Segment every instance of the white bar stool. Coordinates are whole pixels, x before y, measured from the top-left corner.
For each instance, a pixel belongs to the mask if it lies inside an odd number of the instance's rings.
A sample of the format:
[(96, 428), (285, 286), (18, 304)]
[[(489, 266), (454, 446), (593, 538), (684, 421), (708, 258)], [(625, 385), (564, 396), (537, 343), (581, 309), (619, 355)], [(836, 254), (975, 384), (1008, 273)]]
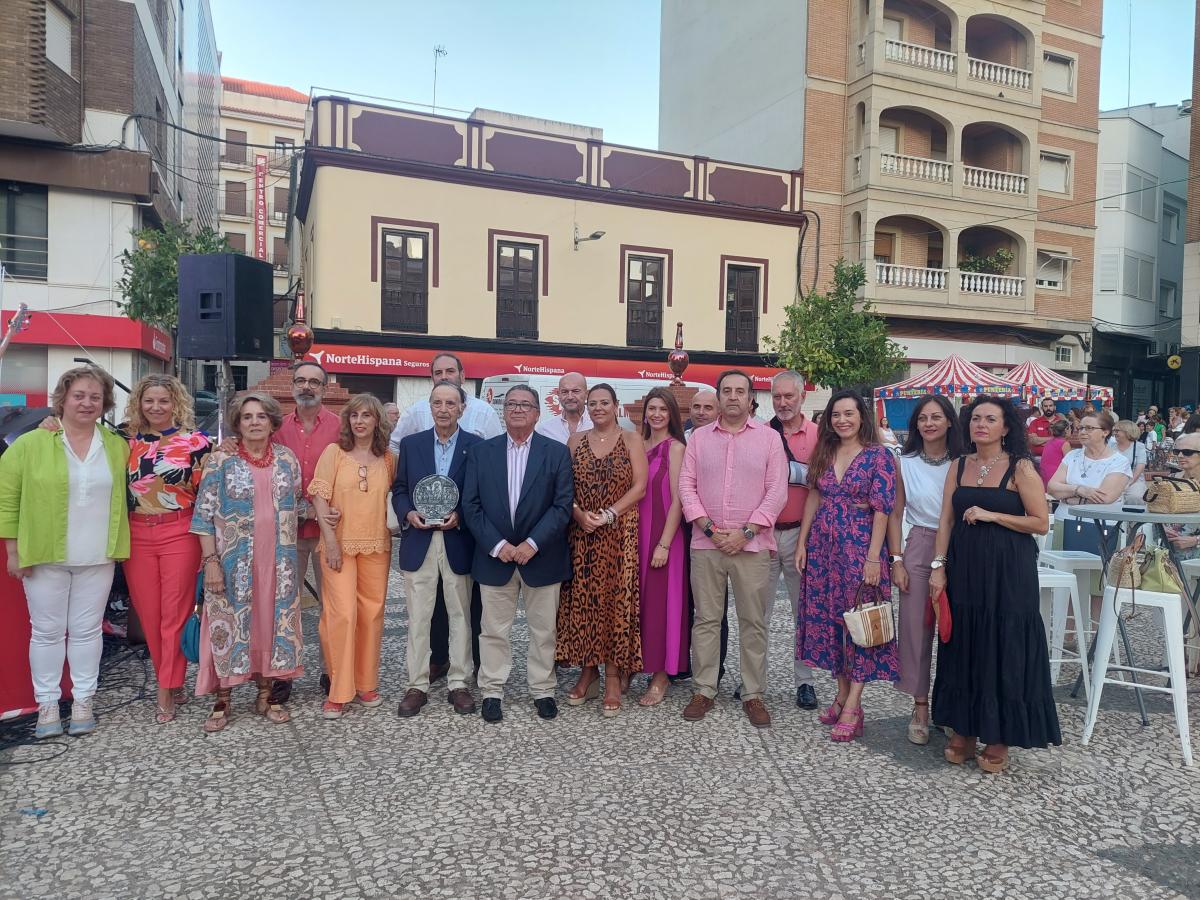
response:
[[(1079, 573), (1087, 573), (1103, 570), (1103, 564), (1100, 555), (1086, 551), (1062, 550), (1042, 550), (1038, 559), (1039, 565), (1057, 571), (1069, 573), (1079, 579)], [(1090, 590), (1085, 591), (1081, 584), (1077, 593), (1082, 597), (1086, 595), (1089, 599), (1087, 603), (1076, 603), (1075, 611), (1084, 632), (1090, 634), (1092, 630), (1090, 600)], [(1090, 588), (1090, 578), (1086, 580)]]
[[(1076, 662), (1081, 666), (1085, 693), (1090, 700), (1090, 687), (1087, 654), (1087, 634), (1084, 624), (1088, 619), (1082, 612), (1085, 604), (1080, 595), (1077, 577), (1071, 573), (1047, 568), (1040, 568), (1038, 574), (1041, 593), (1041, 613), (1047, 629), (1047, 639), (1050, 652), (1050, 672), (1052, 683), (1057, 683), (1062, 662)], [(1069, 612), (1072, 618), (1077, 651), (1064, 651), (1064, 642), (1067, 619)]]
[(1096, 723), (1103, 687), (1107, 684), (1133, 688), (1134, 683), (1107, 677), (1109, 670), (1150, 676), (1165, 677), (1162, 671), (1110, 664), (1109, 660), (1115, 638), (1120, 605), (1133, 602), (1135, 592), (1137, 605), (1161, 610), (1164, 621), (1164, 635), (1170, 684), (1166, 686), (1138, 684), (1139, 689), (1171, 694), (1185, 765), (1191, 766), (1193, 762), (1188, 719), (1182, 605), (1179, 595), (1121, 588), (1106, 587), (1096, 642), (1092, 673), (1092, 683), (1086, 720), (1081, 743), (1087, 745)]

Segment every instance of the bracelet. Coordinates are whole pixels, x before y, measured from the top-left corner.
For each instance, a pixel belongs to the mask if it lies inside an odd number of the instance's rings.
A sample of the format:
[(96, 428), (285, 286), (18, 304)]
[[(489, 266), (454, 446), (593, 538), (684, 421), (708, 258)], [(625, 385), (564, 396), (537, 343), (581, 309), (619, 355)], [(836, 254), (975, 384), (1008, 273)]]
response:
[(610, 507), (603, 510), (603, 512), (606, 518), (606, 522), (609, 526), (615, 523), (617, 516), (614, 510)]
[(880, 565), (882, 560), (875, 559), (866, 559), (864, 564), (873, 564)]
[(201, 559), (201, 570), (210, 562), (220, 562), (220, 556), (216, 553), (206, 556)]
[(664, 551), (669, 553), (670, 549), (669, 547), (662, 544), (663, 543), (659, 543), (655, 546), (660, 549), (664, 550)]

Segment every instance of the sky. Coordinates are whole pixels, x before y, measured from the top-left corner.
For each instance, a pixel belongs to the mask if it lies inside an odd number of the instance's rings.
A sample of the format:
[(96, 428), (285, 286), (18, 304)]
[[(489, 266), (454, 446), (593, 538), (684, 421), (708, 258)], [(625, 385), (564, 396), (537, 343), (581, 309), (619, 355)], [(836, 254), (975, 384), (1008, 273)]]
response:
[[(556, 0), (210, 0), (224, 75), (287, 85), (306, 93), (314, 87), (426, 104), (433, 102), (434, 46), (443, 46), (447, 54), (438, 60), (437, 103), (440, 111), (459, 116), (480, 107), (602, 128), (607, 141), (645, 147), (657, 147), (659, 3), (655, 0), (607, 0), (598, 4)], [(1101, 109), (1126, 106), (1127, 88), (1133, 104), (1152, 102), (1170, 106), (1189, 96), (1195, 0), (1104, 0), (1105, 28), (1101, 84)], [(1126, 64), (1132, 34), (1133, 67)], [(760, 0), (723, 0), (740, 4)]]

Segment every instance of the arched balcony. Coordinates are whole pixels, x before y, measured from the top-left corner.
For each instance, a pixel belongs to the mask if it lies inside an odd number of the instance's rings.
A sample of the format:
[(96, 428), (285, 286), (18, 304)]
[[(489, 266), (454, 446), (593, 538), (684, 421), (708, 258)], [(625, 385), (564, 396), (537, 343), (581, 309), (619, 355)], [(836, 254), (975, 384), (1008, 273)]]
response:
[(1000, 16), (981, 14), (966, 20), (967, 78), (1010, 89), (1028, 92), (1032, 89), (1032, 63), (1030, 57), (1033, 45), (1032, 36), (1013, 22)]
[(947, 290), (949, 273), (944, 264), (944, 250), (947, 234), (942, 227), (930, 220), (908, 215), (886, 216), (876, 223), (873, 236), (874, 282), (881, 286), (936, 291)]
[(884, 0), (882, 13), (884, 38), (884, 59), (899, 64), (951, 75), (955, 73), (957, 58), (952, 46), (955, 20), (947, 7), (922, 0)]
[(923, 110), (909, 107), (890, 107), (882, 112), (878, 122), (880, 175), (947, 185), (952, 182), (952, 165), (947, 156), (952, 130), (947, 122)]
[(962, 294), (978, 294), (1008, 297), (1024, 297), (1026, 279), (1019, 273), (1025, 272), (1024, 243), (1019, 236), (1009, 231), (991, 226), (976, 226), (962, 230), (958, 241), (957, 264), (959, 271), (959, 289)]
[(1027, 197), (1029, 161), (1028, 140), (1022, 135), (1004, 126), (992, 123), (973, 123), (963, 128), (960, 157), (963, 167), (964, 188)]

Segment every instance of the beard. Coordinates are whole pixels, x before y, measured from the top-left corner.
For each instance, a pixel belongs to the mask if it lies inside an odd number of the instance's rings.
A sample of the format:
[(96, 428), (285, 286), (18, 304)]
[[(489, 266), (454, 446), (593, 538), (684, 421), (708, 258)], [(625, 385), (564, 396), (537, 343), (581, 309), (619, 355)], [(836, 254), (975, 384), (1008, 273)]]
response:
[(319, 406), (321, 402), (319, 398), (314, 395), (301, 395), (294, 398), (297, 405), (304, 408), (309, 409)]

